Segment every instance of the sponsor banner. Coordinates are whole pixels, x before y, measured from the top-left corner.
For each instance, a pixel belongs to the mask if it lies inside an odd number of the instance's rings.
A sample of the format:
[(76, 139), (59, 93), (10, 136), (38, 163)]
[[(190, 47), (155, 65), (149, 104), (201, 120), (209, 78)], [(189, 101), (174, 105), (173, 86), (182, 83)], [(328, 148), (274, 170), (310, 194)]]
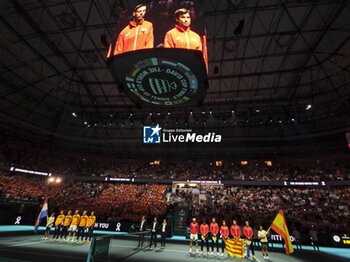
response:
[(335, 246), (342, 247), (350, 248), (350, 234), (346, 234), (342, 233), (343, 234), (333, 234), (332, 237), (332, 241)]
[[(276, 234), (271, 234), (270, 239), (271, 242), (280, 242), (284, 241), (280, 235)], [(293, 244), (296, 240), (294, 236), (290, 235), (290, 239)]]
[(178, 207), (175, 207), (174, 226), (174, 234), (177, 235), (186, 235), (187, 230), (187, 226), (186, 224), (188, 220), (189, 215), (189, 211), (187, 207), (182, 208)]
[(99, 221), (94, 224), (94, 229), (97, 230), (107, 231), (116, 232), (128, 232), (129, 229), (131, 224), (127, 222), (113, 222)]

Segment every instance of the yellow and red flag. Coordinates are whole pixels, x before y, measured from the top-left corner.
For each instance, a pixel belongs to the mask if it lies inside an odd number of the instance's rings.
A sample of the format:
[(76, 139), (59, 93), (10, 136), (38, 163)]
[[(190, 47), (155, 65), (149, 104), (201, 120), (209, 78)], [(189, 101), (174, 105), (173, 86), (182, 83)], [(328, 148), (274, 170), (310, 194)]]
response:
[(271, 228), (283, 238), (285, 242), (286, 250), (286, 254), (289, 255), (294, 252), (292, 244), (290, 238), (289, 232), (287, 226), (285, 217), (283, 212), (282, 209), (281, 209), (272, 223)]
[(244, 243), (243, 239), (239, 238), (240, 239), (227, 239), (225, 244), (226, 246), (227, 253), (231, 256), (236, 256), (242, 258), (244, 255)]

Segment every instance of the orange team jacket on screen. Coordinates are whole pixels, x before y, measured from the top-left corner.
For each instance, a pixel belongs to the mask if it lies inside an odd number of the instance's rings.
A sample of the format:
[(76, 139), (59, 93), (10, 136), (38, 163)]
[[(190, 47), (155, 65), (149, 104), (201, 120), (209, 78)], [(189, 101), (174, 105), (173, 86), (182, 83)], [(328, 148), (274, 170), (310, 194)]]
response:
[(93, 226), (96, 220), (96, 217), (94, 216), (89, 216), (87, 222), (86, 226), (89, 227)]
[(62, 225), (66, 226), (70, 226), (72, 221), (72, 216), (71, 215), (67, 215), (66, 217), (65, 215), (64, 224)]
[(80, 219), (79, 227), (85, 227), (87, 222), (88, 216), (86, 215), (82, 215)]
[(137, 25), (134, 21), (130, 21), (128, 25), (122, 30), (117, 39), (117, 42), (115, 47), (114, 54), (115, 55), (126, 52), (131, 51), (142, 49), (153, 48), (154, 43), (153, 28), (153, 23), (143, 20)]
[(73, 219), (71, 224), (74, 225), (78, 225), (80, 221), (80, 215), (79, 214), (75, 214), (74, 216), (73, 214)]
[(164, 41), (164, 47), (169, 48), (180, 48), (197, 50), (202, 51), (202, 44), (200, 36), (196, 33), (192, 31), (191, 31), (189, 27), (186, 31), (181, 27), (177, 25), (172, 29), (166, 33)]
[(65, 215), (59, 215), (56, 220), (55, 225), (56, 226), (57, 226), (61, 225), (63, 220), (65, 219)]

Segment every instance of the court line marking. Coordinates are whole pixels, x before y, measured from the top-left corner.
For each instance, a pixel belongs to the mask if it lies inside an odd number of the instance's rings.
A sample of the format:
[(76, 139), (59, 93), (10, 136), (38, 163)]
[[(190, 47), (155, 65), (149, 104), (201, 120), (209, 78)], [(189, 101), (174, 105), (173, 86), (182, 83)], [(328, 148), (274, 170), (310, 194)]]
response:
[(17, 244), (8, 246), (8, 248), (14, 247), (23, 246), (29, 245), (36, 244), (44, 242), (43, 240), (39, 240), (41, 241), (30, 242), (21, 244)]

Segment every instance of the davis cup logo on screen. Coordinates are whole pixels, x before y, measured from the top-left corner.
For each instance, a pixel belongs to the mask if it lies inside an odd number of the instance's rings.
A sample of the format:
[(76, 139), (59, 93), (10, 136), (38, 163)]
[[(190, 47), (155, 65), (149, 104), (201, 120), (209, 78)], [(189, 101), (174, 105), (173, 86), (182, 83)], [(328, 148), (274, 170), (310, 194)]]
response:
[(126, 76), (127, 89), (140, 99), (149, 104), (164, 106), (178, 105), (187, 102), (197, 95), (198, 89), (198, 80), (196, 76), (189, 67), (179, 62), (161, 58), (154, 57), (141, 60), (134, 64), (133, 68)]
[(144, 126), (143, 129), (143, 143), (148, 144), (160, 144), (161, 142), (161, 126), (160, 128), (158, 123), (157, 126)]

